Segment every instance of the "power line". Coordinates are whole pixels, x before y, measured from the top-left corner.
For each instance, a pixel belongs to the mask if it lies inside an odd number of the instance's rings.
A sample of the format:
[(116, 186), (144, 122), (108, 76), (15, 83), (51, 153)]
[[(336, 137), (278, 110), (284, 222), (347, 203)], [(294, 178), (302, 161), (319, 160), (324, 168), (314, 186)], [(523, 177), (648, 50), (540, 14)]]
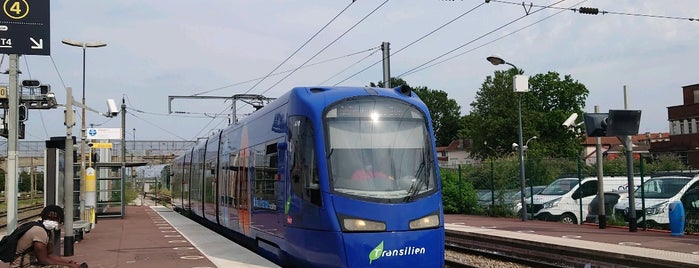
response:
[[(481, 35), (474, 39), (451, 50), (444, 53), (428, 61), (409, 70), (398, 76), (399, 77), (403, 76), (403, 75), (414, 71), (437, 60), (458, 50), (466, 46), (487, 36), (512, 24), (532, 14), (536, 13), (545, 9), (544, 7), (533, 11), (534, 12), (528, 12), (524, 15), (519, 17), (496, 28), (482, 35)], [(561, 0), (549, 5), (553, 6), (567, 0)]]
[[(394, 56), (404, 50), (418, 42), (438, 31), (457, 20), (479, 8), (486, 3), (481, 3), (451, 20), (445, 23), (426, 34), (422, 36), (400, 49), (399, 49), (393, 53)], [(382, 62), (382, 59), (376, 62), (354, 74), (342, 80), (335, 84), (336, 85), (344, 82), (374, 66)]]
[(168, 130), (161, 127), (156, 124), (155, 124), (136, 115), (132, 113), (127, 111), (127, 115), (128, 114), (137, 119), (145, 122), (152, 126), (153, 126), (174, 136), (184, 141), (190, 141), (186, 139), (182, 137), (181, 137), (175, 133), (168, 131)]
[(268, 77), (284, 64), (291, 58), (295, 55), (312, 40), (325, 29), (350, 7), (355, 2), (354, 0), (342, 10), (334, 17), (319, 30), (303, 44), (283, 61), (278, 65), (264, 77), (261, 79), (249, 89), (244, 93), (248, 93), (251, 91), (264, 80)]
[[(664, 19), (681, 20), (695, 21), (699, 21), (698, 18), (685, 17), (671, 16), (658, 15), (646, 14), (634, 13), (620, 12), (599, 10), (598, 8), (582, 7), (577, 9), (571, 8), (565, 8), (550, 6), (546, 6), (536, 5), (530, 4), (531, 6), (544, 8), (557, 9), (561, 9), (568, 10), (582, 14), (587, 14), (596, 15), (600, 13), (604, 15), (608, 14), (615, 15), (633, 16), (640, 17), (644, 17)], [(490, 2), (505, 4), (517, 5), (521, 5), (524, 3), (517, 3), (508, 1), (498, 0), (491, 0)]]
[(261, 93), (262, 94), (267, 92), (287, 78), (302, 67), (309, 62), (314, 58), (331, 46), (341, 38), (348, 33), (374, 13), (379, 9), (385, 5), (389, 0), (386, 0), (378, 6), (361, 19), (351, 27), (342, 34), (335, 39), (302, 64), (291, 72)]
[[(509, 33), (504, 35), (485, 43), (463, 52), (440, 61), (409, 72), (406, 72), (396, 77), (402, 77), (407, 76), (411, 74), (416, 73), (435, 66), (466, 54), (480, 48), (515, 34), (519, 32), (535, 25), (562, 13), (568, 10), (564, 9), (543, 18)], [(589, 0), (583, 0), (573, 5), (572, 7), (577, 6)]]
[[(353, 67), (367, 59), (372, 56), (376, 54), (379, 50), (378, 49), (358, 61), (353, 64), (352, 64), (340, 71), (334, 75), (323, 81), (324, 82), (318, 83), (321, 85), (326, 83), (330, 80), (347, 70)], [(376, 47), (379, 48), (381, 47)]]
[[(345, 55), (332, 58), (324, 60), (304, 66), (303, 68), (307, 68), (329, 62), (345, 58), (364, 53), (373, 51), (377, 51), (380, 47), (376, 46), (378, 47), (374, 47), (351, 53)], [(236, 86), (240, 85), (259, 80), (265, 78), (265, 76), (259, 77), (236, 83), (223, 86), (209, 90), (194, 94), (191, 96), (197, 96), (209, 93), (227, 88)], [(295, 69), (287, 69), (289, 70), (281, 71), (268, 76), (275, 76), (290, 72)]]

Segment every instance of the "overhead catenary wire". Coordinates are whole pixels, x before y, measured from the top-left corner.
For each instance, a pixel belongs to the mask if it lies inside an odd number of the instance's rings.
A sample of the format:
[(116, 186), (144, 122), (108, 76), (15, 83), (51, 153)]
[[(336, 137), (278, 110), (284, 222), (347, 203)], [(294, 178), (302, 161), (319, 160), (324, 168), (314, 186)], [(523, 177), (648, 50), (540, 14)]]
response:
[(327, 49), (352, 30), (382, 7), (390, 0), (386, 0), (378, 6), (373, 10), (366, 15), (347, 30), (311, 57), (284, 77), (272, 85), (260, 94), (264, 94), (270, 90), (283, 81), (306, 64), (319, 55)]
[[(376, 53), (371, 51), (378, 51), (380, 48), (380, 46), (376, 46), (368, 49), (363, 49), (363, 50), (336, 57), (309, 64), (302, 68), (307, 68), (318, 65), (342, 59), (369, 52)], [(193, 96), (197, 96), (214, 92), (220, 90), (236, 86), (245, 84), (259, 80), (265, 78), (265, 76), (259, 76), (261, 77), (254, 78), (247, 80), (219, 87), (201, 92), (190, 95)], [(279, 75), (293, 71), (294, 68), (282, 71), (269, 75), (270, 77)]]
[(261, 79), (249, 89), (244, 93), (248, 93), (254, 89), (258, 85), (273, 73), (290, 59), (295, 55), (312, 40), (325, 29), (333, 22), (351, 6), (356, 2), (354, 0), (342, 10), (319, 30), (303, 44), (295, 51), (284, 60), (265, 76)]
[[(274, 84), (259, 94), (263, 95), (297, 71), (302, 68), (308, 63), (327, 49), (348, 33), (362, 22), (367, 18), (373, 14), (379, 9), (385, 5), (389, 0), (386, 0), (378, 6), (342, 34), (327, 45), (303, 63), (299, 66), (290, 71), (286, 76), (279, 80)], [(262, 81), (260, 79), (260, 82), (256, 83), (253, 87), (243, 93), (245, 94), (249, 93), (257, 85)], [(339, 13), (336, 17), (332, 19), (330, 23), (333, 21), (349, 7), (349, 6)], [(231, 111), (236, 114), (241, 107), (237, 107), (235, 111)], [(214, 117), (204, 128), (205, 128), (215, 119)], [(281, 64), (270, 73), (270, 74), (277, 70)], [(326, 28), (329, 23), (321, 29), (321, 31)], [(205, 130), (203, 128), (197, 135)], [(352, 1), (353, 4), (356, 1)], [(284, 61), (285, 63), (288, 59)]]
[(334, 78), (347, 70), (355, 66), (374, 55), (378, 52), (381, 50), (379, 50), (378, 49), (361, 59), (343, 69), (334, 75), (319, 83), (320, 84), (322, 85), (326, 83), (330, 80)]
[[(418, 38), (407, 45), (393, 52), (393, 56), (399, 53), (438, 31), (449, 25), (468, 14), (483, 6), (486, 3), (481, 3), (454, 18), (438, 27), (426, 34)], [(382, 62), (382, 59), (357, 72), (354, 74), (340, 81), (333, 85), (337, 85), (346, 81), (365, 71), (374, 66)]]
[[(540, 8), (517, 18), (506, 23), (471, 40), (430, 60), (411, 69), (398, 76), (399, 77), (403, 76), (404, 74), (409, 73), (431, 63), (452, 53), (483, 38), (516, 22), (530, 15), (541, 11), (546, 8)], [(567, 0), (560, 0), (550, 5), (552, 6), (556, 5)]]
[(126, 113), (134, 118), (145, 122), (152, 126), (153, 126), (174, 136), (184, 141), (191, 141), (189, 140), (184, 138), (166, 129), (161, 127), (154, 123), (144, 119), (140, 117), (135, 114), (130, 112), (129, 113), (128, 109)]
[[(577, 9), (573, 8), (566, 8), (551, 6), (546, 6), (540, 5), (530, 4), (531, 6), (552, 9), (558, 9), (567, 10), (584, 14), (595, 14), (600, 13), (604, 15), (608, 14), (613, 15), (619, 15), (640, 17), (644, 17), (664, 19), (681, 20), (695, 21), (699, 21), (699, 18), (686, 17), (672, 16), (658, 15), (635, 13), (608, 11), (600, 10), (596, 8), (589, 8), (585, 7)], [(490, 2), (496, 3), (516, 5), (522, 5), (522, 2), (515, 2), (500, 0), (490, 0)], [(591, 11), (593, 10), (597, 10), (592, 12), (585, 12), (587, 11)]]
[[(443, 63), (461, 56), (465, 54), (469, 53), (483, 47), (510, 36), (544, 21), (549, 19), (566, 11), (568, 9), (563, 9), (555, 13), (545, 17), (532, 23), (520, 28), (487, 42), (468, 50), (434, 63), (409, 72), (406, 72), (396, 77), (404, 77), (427, 69)], [(583, 3), (589, 0), (583, 0), (571, 6), (572, 7), (578, 6)]]

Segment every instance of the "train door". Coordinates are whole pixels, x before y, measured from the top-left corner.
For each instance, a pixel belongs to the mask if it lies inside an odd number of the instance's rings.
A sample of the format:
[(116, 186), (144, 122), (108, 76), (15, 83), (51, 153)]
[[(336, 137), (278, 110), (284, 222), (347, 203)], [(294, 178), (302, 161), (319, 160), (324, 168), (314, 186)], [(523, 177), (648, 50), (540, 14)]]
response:
[(285, 205), (285, 225), (298, 228), (307, 229), (316, 229), (322, 221), (320, 218), (322, 206), (315, 146), (314, 132), (312, 123), (307, 117), (301, 116), (293, 116), (289, 118), (289, 153), (288, 151), (289, 180)]
[(250, 189), (251, 176), (249, 167), (255, 163), (249, 160), (250, 155), (249, 155), (247, 126), (244, 126), (242, 130), (241, 145), (243, 149), (240, 152), (240, 166), (238, 170), (237, 187), (237, 193), (236, 195), (239, 228), (246, 236), (250, 236), (250, 219), (251, 207), (250, 198), (251, 194)]
[(218, 223), (226, 228), (230, 228), (230, 216), (229, 209), (232, 199), (229, 183), (231, 174), (231, 162), (230, 158), (231, 154), (228, 140), (221, 137), (221, 141), (222, 143), (219, 157), (220, 161), (220, 166), (218, 186), (217, 193), (218, 191)]
[(286, 219), (287, 209), (286, 211), (287, 190), (289, 189), (288, 178), (288, 170), (287, 166), (288, 162), (288, 143), (285, 141), (280, 141), (277, 145), (278, 150), (277, 169), (277, 184), (276, 182), (277, 189), (276, 193), (277, 201), (276, 199), (277, 209), (277, 221), (278, 225), (276, 228), (276, 234), (282, 238), (284, 234), (283, 229)]
[(190, 188), (192, 180), (193, 168), (193, 156), (195, 151), (193, 147), (189, 155), (190, 157), (185, 161), (184, 170), (184, 175), (182, 183), (182, 196), (183, 208), (187, 211), (191, 211), (191, 190)]

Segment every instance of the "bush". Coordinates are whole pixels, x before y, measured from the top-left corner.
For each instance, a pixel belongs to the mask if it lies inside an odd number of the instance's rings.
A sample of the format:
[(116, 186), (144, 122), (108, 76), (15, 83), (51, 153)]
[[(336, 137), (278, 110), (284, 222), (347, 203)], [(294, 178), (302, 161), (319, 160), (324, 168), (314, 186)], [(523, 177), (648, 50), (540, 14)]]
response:
[(478, 205), (478, 198), (472, 184), (464, 179), (460, 179), (457, 173), (452, 170), (442, 169), (441, 171), (443, 198), (443, 207), (445, 213), (451, 213), (480, 214), (482, 209)]

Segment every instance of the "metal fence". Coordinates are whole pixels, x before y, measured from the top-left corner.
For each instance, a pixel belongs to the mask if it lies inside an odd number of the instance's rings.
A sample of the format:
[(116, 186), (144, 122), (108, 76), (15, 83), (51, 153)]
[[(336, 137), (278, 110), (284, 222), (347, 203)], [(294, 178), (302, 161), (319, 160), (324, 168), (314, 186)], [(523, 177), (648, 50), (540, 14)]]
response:
[[(196, 141), (163, 141), (147, 140), (145, 141), (125, 141), (126, 148), (125, 148), (127, 156), (136, 156), (175, 155), (180, 155), (196, 144)], [(20, 157), (43, 157), (46, 146), (45, 141), (19, 141), (18, 146), (18, 153)], [(121, 156), (121, 141), (111, 141), (113, 147), (112, 152), (112, 156)], [(7, 157), (7, 140), (0, 142), (0, 157)], [(79, 139), (77, 145), (79, 148)]]

